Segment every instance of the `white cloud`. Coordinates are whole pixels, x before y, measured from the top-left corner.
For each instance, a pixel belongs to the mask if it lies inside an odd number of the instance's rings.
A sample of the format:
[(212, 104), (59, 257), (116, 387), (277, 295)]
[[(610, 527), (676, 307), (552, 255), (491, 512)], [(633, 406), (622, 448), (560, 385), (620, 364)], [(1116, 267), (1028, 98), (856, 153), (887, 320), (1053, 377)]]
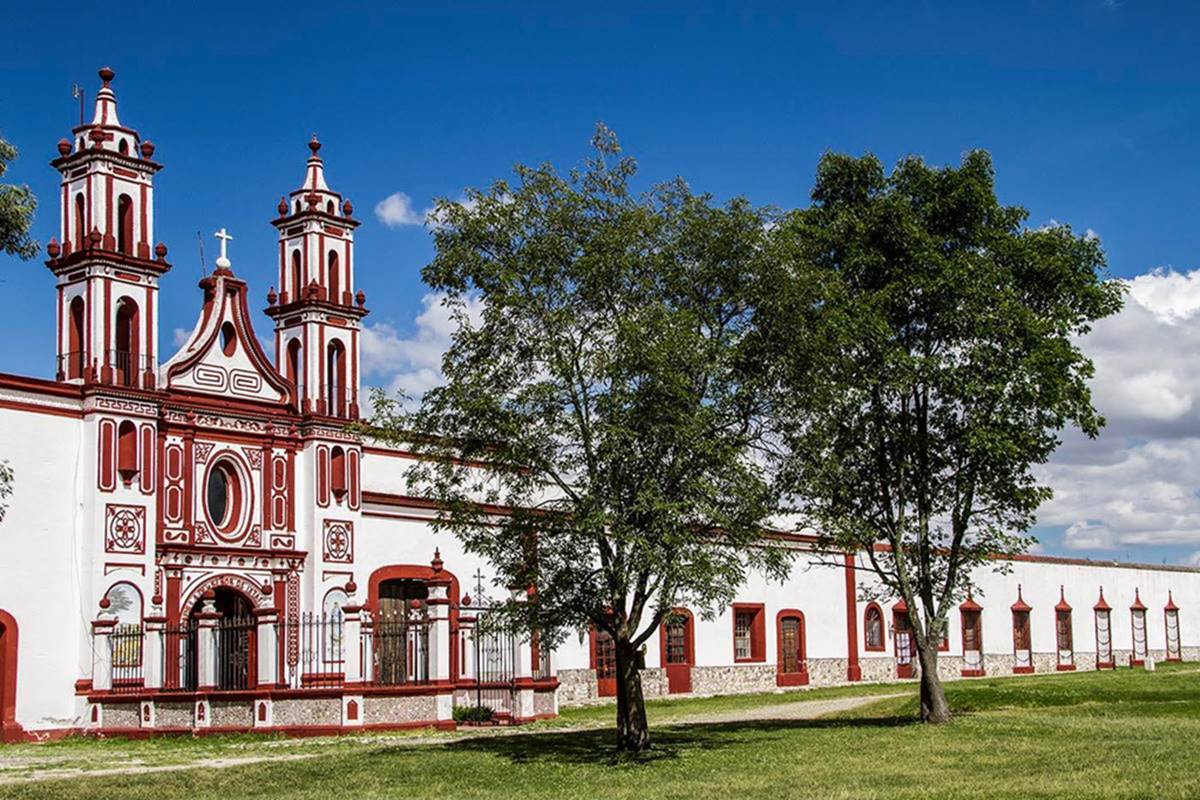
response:
[[(444, 303), (445, 295), (438, 293), (429, 293), (422, 298), (423, 310), (415, 320), (416, 328), (411, 336), (403, 336), (392, 324), (376, 323), (365, 327), (361, 341), (361, 353), (364, 376), (382, 378), (382, 385), (390, 393), (401, 391), (417, 400), (426, 392), (444, 381), (441, 371), (442, 356), (448, 347), (457, 324), (449, 307)], [(477, 299), (470, 299), (466, 309), (469, 321), (477, 322), (482, 315), (483, 303)]]
[(173, 343), (176, 348), (183, 347), (188, 341), (191, 335), (192, 331), (184, 328), (174, 328), (172, 334), (172, 339)]
[(418, 225), (424, 225), (428, 209), (419, 212), (414, 208), (411, 197), (403, 192), (395, 192), (382, 200), (375, 206), (375, 214), (378, 220), (388, 227), (396, 227)]
[(1040, 509), (1039, 524), (1065, 526), (1064, 545), (1076, 549), (1110, 549), (1140, 545), (1200, 545), (1200, 371), (1194, 367), (1200, 348), (1200, 270), (1186, 273), (1157, 269), (1130, 280), (1126, 306), (1118, 315), (1099, 322), (1081, 344), (1097, 365), (1092, 398), (1109, 423), (1098, 439), (1091, 441), (1073, 432), (1064, 435), (1064, 444), (1040, 473), (1055, 491), (1055, 498)]
[[(395, 192), (378, 203), (375, 208), (375, 213), (378, 220), (388, 227), (416, 226), (421, 225), (435, 227), (440, 224), (436, 206), (432, 205), (418, 211), (409, 195), (403, 192)], [(475, 200), (467, 198), (465, 194), (453, 201), (469, 210), (475, 208), (477, 204)]]

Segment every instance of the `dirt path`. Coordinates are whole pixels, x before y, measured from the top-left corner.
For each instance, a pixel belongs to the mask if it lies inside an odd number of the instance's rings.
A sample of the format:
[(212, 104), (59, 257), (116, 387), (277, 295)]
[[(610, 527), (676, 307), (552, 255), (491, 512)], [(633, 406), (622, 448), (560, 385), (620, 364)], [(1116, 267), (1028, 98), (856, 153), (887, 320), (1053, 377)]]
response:
[[(314, 752), (281, 752), (217, 758), (201, 758), (173, 764), (149, 764), (130, 759), (119, 767), (89, 768), (65, 766), (72, 760), (70, 755), (0, 757), (0, 785), (59, 779), (181, 771), (199, 768), (212, 769), (231, 768), (267, 762), (285, 762), (303, 760), (329, 754), (331, 750), (321, 747), (318, 740), (306, 740), (306, 745), (313, 747)], [(663, 726), (717, 724), (747, 721), (796, 720), (814, 719), (828, 714), (855, 709), (883, 699), (898, 697), (902, 694), (876, 695), (792, 702), (728, 712), (688, 714), (658, 723)], [(376, 736), (338, 737), (336, 752), (344, 752), (357, 744), (373, 748), (412, 747), (448, 744), (488, 736), (545, 735), (593, 730), (604, 725), (598, 724), (548, 729), (508, 728), (462, 732), (447, 736), (406, 736), (389, 739)]]

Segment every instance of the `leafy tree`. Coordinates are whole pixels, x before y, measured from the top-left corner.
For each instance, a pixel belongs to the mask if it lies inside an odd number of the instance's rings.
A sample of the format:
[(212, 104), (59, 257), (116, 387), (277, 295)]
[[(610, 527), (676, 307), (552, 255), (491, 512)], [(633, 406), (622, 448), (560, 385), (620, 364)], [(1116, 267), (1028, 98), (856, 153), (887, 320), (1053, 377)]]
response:
[[(0, 183), (0, 250), (26, 260), (33, 258), (37, 254), (38, 244), (29, 235), (37, 200), (28, 186), (19, 186)], [(17, 149), (0, 137), (0, 178), (6, 173), (9, 163), (17, 157)]]
[[(876, 158), (829, 154), (820, 161), (811, 207), (789, 214), (775, 230), (777, 257), (797, 273), (775, 300), (774, 336), (784, 344), (804, 325), (828, 344), (820, 361), (804, 356), (785, 368), (785, 384), (795, 387), (785, 413), (792, 458), (788, 479), (803, 519), (823, 536), (827, 547), (862, 553), (887, 592), (907, 603), (921, 671), (921, 718), (931, 723), (948, 721), (950, 713), (937, 672), (938, 649), (952, 607), (968, 589), (973, 570), (988, 565), (1005, 570), (1001, 556), (1025, 550), (1037, 507), (1052, 494), (1032, 472), (1059, 444), (1058, 432), (1070, 423), (1092, 438), (1104, 423), (1092, 404), (1088, 381), (1094, 369), (1077, 344), (1092, 322), (1118, 311), (1123, 301), (1121, 285), (1104, 280), (1105, 260), (1099, 241), (1061, 226), (1029, 230), (1026, 210), (997, 202), (990, 155), (977, 150), (964, 156), (958, 168), (931, 168), (915, 157), (902, 160), (889, 176)], [(823, 300), (816, 309), (787, 295), (816, 280)], [(795, 308), (806, 308), (816, 316), (800, 319)]]
[[(534, 602), (508, 608), (546, 643), (590, 625), (613, 636), (616, 650), (618, 749), (637, 752), (650, 746), (640, 673), (640, 650), (676, 606), (712, 612), (728, 603), (751, 568), (781, 577), (789, 560), (787, 550), (762, 537), (762, 525), (778, 506), (763, 421), (765, 416), (754, 298), (771, 267), (762, 258), (769, 214), (739, 198), (719, 207), (677, 179), (637, 196), (628, 188), (636, 164), (621, 154), (615, 135), (600, 126), (586, 167), (562, 177), (551, 165), (516, 167), (516, 183), (497, 182), (488, 191), (470, 191), (464, 204), (440, 202), (433, 230), (437, 255), (422, 273), (427, 284), (444, 294), (458, 324), (442, 366), (447, 383), (428, 392), (414, 415), (380, 396), (373, 422), (381, 435), (407, 442), (426, 458), (411, 470), (410, 480), (446, 509), (435, 526), (458, 535), (468, 551), (487, 557), (506, 586), (530, 587)], [(482, 300), (481, 320), (468, 319), (468, 302)], [(504, 504), (512, 513), (491, 513), (479, 503)]]
[(7, 511), (7, 500), (12, 494), (13, 471), (7, 460), (0, 460), (0, 522), (4, 521)]

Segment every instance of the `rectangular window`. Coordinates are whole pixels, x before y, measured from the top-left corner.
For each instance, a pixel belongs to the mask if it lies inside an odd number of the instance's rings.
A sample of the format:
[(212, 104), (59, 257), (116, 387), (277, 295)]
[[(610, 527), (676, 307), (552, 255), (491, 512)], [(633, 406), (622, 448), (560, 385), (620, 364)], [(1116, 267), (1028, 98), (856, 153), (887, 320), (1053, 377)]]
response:
[(1056, 615), (1056, 641), (1058, 665), (1060, 669), (1074, 668), (1073, 653), (1072, 615), (1070, 610), (1057, 610)]
[(765, 662), (765, 612), (763, 604), (734, 604), (733, 612), (734, 662)]
[(753, 620), (753, 612), (741, 611), (735, 614), (735, 633), (734, 637), (735, 655), (735, 660), (749, 660), (751, 656), (751, 628)]

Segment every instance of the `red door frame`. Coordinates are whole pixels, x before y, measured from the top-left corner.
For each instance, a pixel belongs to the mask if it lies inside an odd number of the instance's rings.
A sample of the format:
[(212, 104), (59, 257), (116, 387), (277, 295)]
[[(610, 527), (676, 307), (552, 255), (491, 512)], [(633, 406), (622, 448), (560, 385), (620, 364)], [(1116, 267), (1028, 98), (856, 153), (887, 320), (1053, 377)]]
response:
[[(660, 665), (666, 671), (669, 694), (690, 693), (692, 689), (691, 670), (695, 663), (694, 638), (694, 618), (691, 612), (684, 608), (673, 608), (660, 625)], [(685, 655), (687, 663), (677, 664), (669, 664), (667, 660), (667, 620), (672, 617), (684, 617)]]
[(0, 741), (7, 742), (20, 741), (24, 739), (24, 730), (15, 720), (17, 670), (18, 666), (18, 627), (15, 619), (7, 612), (0, 610)]
[[(797, 609), (783, 609), (776, 614), (777, 665), (776, 684), (782, 687), (807, 685), (809, 681), (806, 653), (806, 625), (803, 613)], [(797, 662), (799, 671), (790, 673), (784, 671), (785, 656), (783, 648), (783, 621), (789, 618), (798, 620)]]
[[(440, 555), (435, 554), (436, 566), (425, 566), (406, 564), (398, 564), (379, 567), (370, 574), (368, 581), (368, 598), (365, 606), (372, 615), (378, 615), (380, 586), (386, 580), (409, 580), (422, 581), (430, 585), (447, 585), (447, 602), (449, 606), (449, 633), (451, 643), (459, 638), (459, 612), (460, 604), (459, 595), (460, 587), (457, 577), (441, 565)], [(459, 678), (459, 647), (450, 647), (449, 681), (456, 682)]]

